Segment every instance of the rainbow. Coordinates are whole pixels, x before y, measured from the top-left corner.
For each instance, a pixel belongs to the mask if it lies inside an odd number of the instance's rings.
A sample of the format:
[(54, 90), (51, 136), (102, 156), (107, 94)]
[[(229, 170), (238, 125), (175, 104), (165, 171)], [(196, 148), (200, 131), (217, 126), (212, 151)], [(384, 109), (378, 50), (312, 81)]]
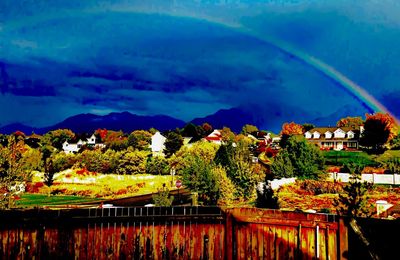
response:
[(262, 35), (248, 28), (235, 25), (230, 26), (226, 24), (223, 25), (236, 29), (241, 32), (254, 37), (265, 42), (282, 51), (296, 58), (300, 61), (310, 66), (331, 79), (343, 87), (355, 98), (365, 105), (371, 110), (375, 112), (381, 112), (390, 114), (399, 124), (400, 120), (393, 115), (389, 110), (366, 90), (333, 67), (319, 59), (308, 54), (304, 52), (294, 48), (286, 43), (273, 38)]
[[(389, 110), (366, 90), (339, 71), (330, 65), (315, 57), (295, 48), (287, 43), (277, 39), (272, 38), (271, 36), (263, 35), (237, 22), (233, 21), (229, 22), (202, 14), (186, 12), (180, 15), (166, 12), (165, 15), (168, 15), (176, 17), (189, 18), (202, 20), (232, 29), (244, 34), (251, 36), (264, 42), (285, 53), (290, 55), (331, 79), (337, 83), (350, 93), (352, 96), (364, 105), (370, 110), (376, 112), (381, 112), (390, 114), (396, 121), (398, 124), (400, 121)], [(60, 17), (66, 17), (72, 15), (68, 10), (54, 15), (50, 15), (34, 17), (34, 16), (7, 27), (7, 29), (15, 29), (19, 27), (24, 27), (28, 20), (30, 24), (51, 19), (60, 19)], [(111, 7), (109, 11), (118, 12), (145, 13), (150, 14), (154, 13), (154, 11), (145, 9), (139, 11), (134, 8), (116, 8)], [(99, 12), (102, 10), (94, 9), (85, 10), (80, 12), (73, 12), (74, 15), (82, 16)]]

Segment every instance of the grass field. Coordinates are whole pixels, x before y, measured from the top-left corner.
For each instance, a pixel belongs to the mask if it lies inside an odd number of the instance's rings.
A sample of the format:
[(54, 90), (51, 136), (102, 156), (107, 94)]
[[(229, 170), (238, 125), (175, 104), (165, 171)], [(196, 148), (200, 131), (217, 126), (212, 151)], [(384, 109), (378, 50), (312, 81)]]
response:
[(16, 205), (19, 207), (27, 207), (46, 206), (63, 205), (67, 205), (80, 204), (89, 203), (99, 201), (101, 199), (85, 197), (77, 196), (62, 196), (64, 195), (51, 196), (40, 194), (29, 194), (27, 193), (22, 195), (20, 199), (16, 201)]
[(340, 151), (336, 151), (332, 150), (333, 151), (324, 151), (323, 154), (326, 160), (326, 164), (328, 165), (332, 165), (341, 166), (351, 162), (360, 162), (368, 166), (377, 166), (378, 164), (374, 157), (370, 155), (365, 152)]

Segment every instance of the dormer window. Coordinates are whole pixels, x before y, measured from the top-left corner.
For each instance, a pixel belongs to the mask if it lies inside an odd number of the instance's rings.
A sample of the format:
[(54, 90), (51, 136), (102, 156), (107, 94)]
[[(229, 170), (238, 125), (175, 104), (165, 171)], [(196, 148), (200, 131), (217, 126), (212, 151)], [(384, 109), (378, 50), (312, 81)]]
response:
[(320, 133), (316, 131), (316, 132), (313, 133), (313, 138), (316, 139), (320, 138)]
[(342, 130), (343, 129), (338, 128), (334, 133), (334, 137), (337, 138), (345, 138), (346, 134), (347, 133)]
[(305, 134), (305, 138), (308, 139), (312, 137), (312, 134), (311, 133), (307, 131)]
[(351, 139), (354, 138), (354, 132), (350, 131), (348, 132), (347, 133), (347, 138)]
[(332, 138), (332, 133), (328, 131), (326, 132), (325, 133), (325, 138), (328, 139)]

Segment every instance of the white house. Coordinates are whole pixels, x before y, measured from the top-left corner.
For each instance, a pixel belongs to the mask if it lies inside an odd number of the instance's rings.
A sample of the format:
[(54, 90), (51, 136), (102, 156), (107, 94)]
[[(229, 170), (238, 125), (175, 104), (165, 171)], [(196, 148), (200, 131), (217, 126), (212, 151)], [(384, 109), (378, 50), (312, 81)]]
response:
[(165, 145), (166, 137), (162, 136), (160, 132), (157, 132), (152, 136), (151, 141), (151, 148), (153, 155), (153, 156), (158, 155), (164, 155), (163, 152)]
[(348, 127), (318, 127), (310, 130), (304, 133), (305, 138), (310, 142), (318, 145), (321, 149), (326, 150), (332, 149), (336, 150), (351, 149), (358, 149), (359, 145), (359, 138), (362, 131), (362, 127), (359, 129)]
[[(78, 148), (78, 144), (76, 143), (70, 143), (67, 141), (66, 140), (63, 144), (63, 151), (66, 153), (75, 153), (79, 151), (81, 147)], [(79, 141), (81, 141), (80, 139)]]
[(93, 135), (91, 136), (84, 141), (81, 139), (79, 139), (77, 143), (70, 143), (67, 141), (66, 140), (63, 144), (63, 151), (66, 153), (75, 153), (79, 151), (82, 147), (82, 146), (87, 145), (96, 148), (103, 148), (106, 146), (102, 143), (96, 141), (98, 141), (96, 138), (95, 134), (91, 134)]

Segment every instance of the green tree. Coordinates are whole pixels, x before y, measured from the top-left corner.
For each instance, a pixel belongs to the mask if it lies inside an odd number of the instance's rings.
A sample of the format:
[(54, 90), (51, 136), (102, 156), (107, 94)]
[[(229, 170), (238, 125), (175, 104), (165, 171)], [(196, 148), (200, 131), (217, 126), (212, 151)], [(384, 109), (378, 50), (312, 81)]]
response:
[(152, 135), (150, 132), (143, 130), (135, 130), (137, 131), (133, 131), (128, 137), (128, 145), (134, 148), (134, 149), (143, 150), (149, 150), (150, 148), (150, 146)]
[(170, 194), (169, 190), (166, 186), (164, 183), (162, 187), (158, 189), (158, 193), (157, 193), (153, 195), (153, 199), (155, 206), (157, 206), (168, 207), (172, 205), (174, 198), (174, 196), (170, 196)]
[(149, 158), (146, 164), (146, 171), (148, 174), (159, 175), (168, 175), (169, 173), (169, 167), (167, 159), (161, 156), (154, 156)]
[(213, 175), (214, 175), (218, 182), (219, 188), (219, 196), (217, 204), (220, 205), (232, 205), (235, 199), (236, 190), (235, 186), (231, 180), (227, 175), (225, 168), (219, 165), (215, 165), (217, 166), (213, 166), (211, 170)]
[(199, 201), (203, 202), (204, 205), (216, 205), (218, 201), (219, 197), (219, 184), (217, 176), (213, 173), (211, 164), (207, 163), (200, 158), (196, 156), (191, 158), (191, 162), (188, 167), (187, 167), (182, 170), (182, 174), (183, 184), (188, 187), (192, 191), (198, 193), (199, 197)]
[(372, 187), (371, 183), (361, 181), (361, 173), (362, 167), (353, 163), (346, 166), (350, 170), (351, 176), (349, 183), (343, 187), (343, 193), (339, 193), (339, 198), (335, 202), (335, 204), (339, 213), (352, 217), (369, 217), (373, 214), (373, 210), (368, 203), (367, 199), (366, 194)]
[(150, 152), (145, 151), (141, 151), (130, 149), (128, 149), (121, 157), (119, 163), (119, 165), (116, 171), (117, 174), (130, 174), (128, 175), (137, 174), (142, 174), (146, 173), (146, 163), (147, 159), (150, 154)]
[(56, 172), (64, 171), (64, 170), (72, 168), (73, 166), (77, 161), (77, 157), (80, 157), (80, 153), (79, 155), (71, 154), (67, 154), (63, 152), (59, 152), (61, 153), (54, 154), (52, 157), (52, 162), (55, 173)]
[(257, 127), (253, 125), (247, 124), (243, 126), (242, 129), (241, 133), (245, 135), (250, 134), (251, 134), (255, 133), (259, 131)]
[(49, 145), (61, 150), (62, 146), (65, 141), (69, 141), (75, 137), (75, 135), (71, 130), (67, 129), (58, 129), (56, 130), (50, 131), (44, 135), (43, 136), (40, 142), (42, 147), (43, 146)]
[(168, 158), (178, 151), (182, 146), (183, 144), (183, 139), (181, 135), (175, 132), (169, 132), (166, 137), (166, 140), (164, 144), (165, 146), (164, 153), (166, 156)]
[(52, 158), (48, 158), (46, 163), (45, 165), (44, 182), (48, 187), (52, 186), (54, 181), (54, 175), (56, 172), (54, 167), (53, 166), (53, 160)]
[(287, 178), (294, 177), (295, 173), (294, 167), (293, 166), (291, 162), (291, 159), (287, 150), (282, 150), (282, 151), (278, 153), (276, 157), (273, 159), (273, 163), (271, 165), (271, 172), (274, 176), (276, 178)]
[(314, 145), (307, 142), (303, 136), (290, 136), (287, 141), (285, 149), (293, 167), (295, 176), (300, 178), (313, 179), (317, 179), (322, 174), (324, 167), (324, 158), (319, 148)]
[(260, 176), (256, 175), (254, 164), (251, 163), (251, 158), (250, 147), (251, 143), (248, 139), (244, 138), (234, 143), (233, 142), (229, 142), (225, 144), (221, 145), (215, 156), (215, 163), (224, 167), (227, 173), (227, 176), (231, 179), (234, 184), (236, 188), (237, 193), (236, 195), (245, 199), (248, 199), (254, 193), (255, 189), (255, 185)]
[(303, 131), (306, 132), (316, 127), (315, 126), (314, 124), (306, 123), (302, 125)]

